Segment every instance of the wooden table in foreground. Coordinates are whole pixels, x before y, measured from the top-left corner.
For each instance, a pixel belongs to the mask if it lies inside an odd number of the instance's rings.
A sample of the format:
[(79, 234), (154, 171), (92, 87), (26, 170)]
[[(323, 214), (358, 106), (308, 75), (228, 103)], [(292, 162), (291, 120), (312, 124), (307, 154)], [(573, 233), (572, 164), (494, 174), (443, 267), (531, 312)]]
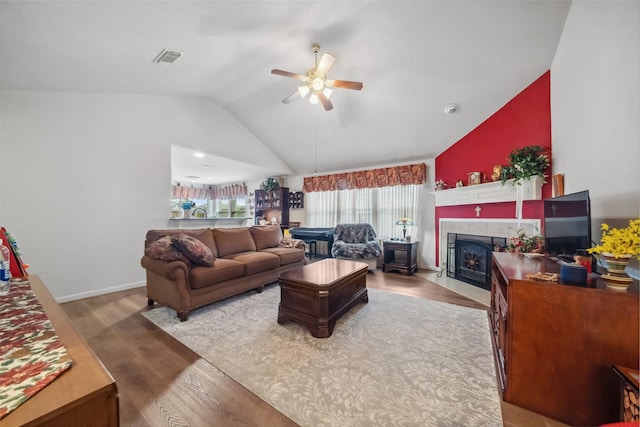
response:
[(356, 304), (360, 302), (368, 302), (368, 296), (366, 286), (366, 275), (369, 266), (365, 263), (331, 258), (322, 260), (284, 273), (280, 275), (281, 299), (278, 315), (278, 323), (282, 324), (289, 320), (296, 321), (306, 326), (315, 338), (326, 338), (332, 334), (336, 321)]
[(119, 425), (118, 391), (114, 380), (82, 336), (76, 331), (63, 311), (37, 276), (29, 276), (31, 287), (53, 325), (54, 329), (73, 361), (73, 365), (56, 379), (10, 413), (0, 421), (0, 427), (21, 426), (72, 427), (79, 426), (111, 427)]
[(516, 254), (493, 252), (491, 279), (491, 311), (492, 336), (500, 387), (505, 401), (573, 426), (595, 426), (619, 421), (619, 379), (612, 369), (612, 364), (637, 368), (639, 363), (640, 308), (638, 282), (634, 283), (627, 291), (608, 290), (599, 277), (584, 285), (574, 285), (560, 280), (556, 283), (531, 280), (525, 277), (530, 274), (543, 273), (559, 273), (560, 264), (545, 257), (529, 258)]

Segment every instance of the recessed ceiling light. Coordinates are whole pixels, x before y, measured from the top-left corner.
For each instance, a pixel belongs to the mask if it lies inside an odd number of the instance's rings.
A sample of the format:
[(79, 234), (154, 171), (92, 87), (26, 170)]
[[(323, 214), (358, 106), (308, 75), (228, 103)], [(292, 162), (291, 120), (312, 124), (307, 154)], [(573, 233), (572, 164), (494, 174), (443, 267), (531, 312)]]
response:
[(201, 164), (200, 167), (203, 168), (209, 168), (212, 166), (208, 164)]
[(202, 158), (205, 157), (205, 154), (201, 152), (195, 152), (192, 154), (196, 157)]

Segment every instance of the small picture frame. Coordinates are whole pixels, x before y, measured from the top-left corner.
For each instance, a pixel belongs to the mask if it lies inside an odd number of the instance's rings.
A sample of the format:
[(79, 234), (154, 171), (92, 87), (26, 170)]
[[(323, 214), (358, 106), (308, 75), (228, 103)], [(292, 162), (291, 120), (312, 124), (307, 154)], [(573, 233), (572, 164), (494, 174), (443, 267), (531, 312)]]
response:
[(481, 183), (481, 173), (479, 172), (472, 172), (468, 174), (468, 185), (476, 185)]
[(557, 174), (552, 176), (552, 197), (564, 196), (564, 175), (562, 174)]

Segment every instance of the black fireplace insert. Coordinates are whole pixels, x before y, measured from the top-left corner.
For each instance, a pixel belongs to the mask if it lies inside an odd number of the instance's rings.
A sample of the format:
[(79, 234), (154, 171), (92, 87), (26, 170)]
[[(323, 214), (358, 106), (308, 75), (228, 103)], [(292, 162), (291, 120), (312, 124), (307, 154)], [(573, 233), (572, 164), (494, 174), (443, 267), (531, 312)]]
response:
[(491, 254), (496, 246), (506, 246), (506, 238), (463, 234), (455, 233), (447, 233), (447, 276), (489, 290), (490, 286), (491, 262)]

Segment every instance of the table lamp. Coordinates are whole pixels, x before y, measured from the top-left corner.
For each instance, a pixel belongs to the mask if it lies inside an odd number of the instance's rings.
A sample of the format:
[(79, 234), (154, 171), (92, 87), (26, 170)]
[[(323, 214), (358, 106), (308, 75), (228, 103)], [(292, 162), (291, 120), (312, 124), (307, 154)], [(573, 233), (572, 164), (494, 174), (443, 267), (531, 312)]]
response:
[(403, 239), (406, 240), (406, 230), (407, 226), (413, 226), (414, 224), (411, 218), (408, 218), (405, 217), (401, 218), (396, 221), (396, 225), (402, 225), (403, 227)]

